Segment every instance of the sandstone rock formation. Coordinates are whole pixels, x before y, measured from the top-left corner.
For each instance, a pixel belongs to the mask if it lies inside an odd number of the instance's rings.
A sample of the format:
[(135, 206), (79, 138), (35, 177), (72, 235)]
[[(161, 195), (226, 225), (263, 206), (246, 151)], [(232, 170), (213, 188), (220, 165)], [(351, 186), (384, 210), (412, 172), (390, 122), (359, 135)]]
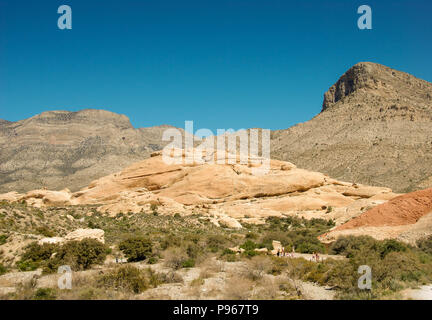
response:
[(412, 191), (432, 186), (432, 173), (430, 169), (432, 162), (432, 84), (405, 73), (375, 63), (363, 62), (357, 64), (350, 69), (325, 93), (322, 112), (308, 122), (302, 123), (285, 130), (272, 132), (272, 158), (293, 162), (302, 168), (326, 173), (334, 178), (363, 184), (389, 187), (398, 192)]
[(64, 237), (57, 237), (43, 238), (38, 241), (38, 244), (42, 245), (43, 244), (56, 244), (65, 242), (70, 241), (80, 241), (88, 238), (90, 239), (94, 239), (102, 243), (105, 243), (105, 237), (104, 239), (105, 232), (100, 229), (78, 229), (69, 233)]
[(58, 192), (43, 190), (31, 191), (24, 195), (7, 194), (17, 201), (25, 201), (32, 206), (49, 206), (60, 203), (64, 205), (97, 205), (100, 212), (111, 215), (132, 212), (149, 212), (156, 211), (160, 214), (173, 215), (177, 213), (182, 215), (199, 214), (209, 217), (213, 223), (230, 228), (241, 228), (243, 223), (261, 223), (269, 216), (285, 216), (294, 215), (300, 217), (334, 219), (338, 223), (342, 223), (368, 209), (396, 196), (389, 188), (364, 186), (335, 180), (321, 173), (300, 169), (290, 163), (271, 159), (269, 173), (261, 177), (251, 173), (255, 165), (250, 158), (247, 163), (241, 164), (238, 157), (236, 163), (217, 164), (213, 161), (220, 156), (221, 151), (214, 152), (200, 161), (187, 164), (185, 160), (189, 152), (181, 152), (181, 164), (167, 164), (159, 151), (150, 158), (132, 165), (120, 172), (112, 174), (94, 181), (87, 187), (75, 193), (65, 190)]
[(135, 129), (126, 116), (102, 110), (83, 110), (78, 112), (58, 111), (46, 112), (18, 122), (0, 121), (0, 193), (12, 191), (24, 192), (45, 187), (51, 190), (59, 190), (67, 187), (75, 191), (87, 185), (93, 180), (117, 171), (135, 162), (146, 158), (153, 152), (162, 148), (165, 144), (162, 140), (162, 133), (168, 126)]
[(337, 227), (327, 234), (322, 236), (321, 240), (329, 242), (334, 240), (341, 235), (369, 235), (380, 240), (390, 238), (395, 238), (408, 243), (415, 244), (416, 240), (428, 236), (432, 234), (432, 188), (406, 194), (393, 198), (387, 202), (373, 208), (344, 224)]
[(74, 231), (70, 233), (69, 233), (65, 236), (65, 240), (68, 241), (80, 241), (87, 238), (94, 239), (102, 243), (105, 243), (104, 234), (105, 234), (103, 230), (99, 229), (78, 229)]

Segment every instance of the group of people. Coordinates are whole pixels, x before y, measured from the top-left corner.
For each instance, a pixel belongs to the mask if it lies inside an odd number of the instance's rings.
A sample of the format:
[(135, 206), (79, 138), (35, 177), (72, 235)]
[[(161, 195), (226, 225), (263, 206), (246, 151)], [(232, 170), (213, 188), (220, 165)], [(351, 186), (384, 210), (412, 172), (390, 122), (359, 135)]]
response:
[(319, 262), (320, 260), (320, 258), (318, 252), (313, 252), (311, 259), (311, 261)]
[[(292, 252), (286, 252), (284, 247), (280, 248), (282, 249), (278, 249), (276, 255), (279, 257), (287, 257), (294, 258), (294, 252), (295, 254), (294, 246)], [(313, 252), (312, 256), (309, 261), (320, 262), (320, 257), (318, 253), (319, 252)]]
[(280, 257), (289, 257), (293, 258), (294, 256), (294, 246), (292, 252), (285, 252), (285, 248), (283, 246), (282, 248), (277, 250), (277, 256)]

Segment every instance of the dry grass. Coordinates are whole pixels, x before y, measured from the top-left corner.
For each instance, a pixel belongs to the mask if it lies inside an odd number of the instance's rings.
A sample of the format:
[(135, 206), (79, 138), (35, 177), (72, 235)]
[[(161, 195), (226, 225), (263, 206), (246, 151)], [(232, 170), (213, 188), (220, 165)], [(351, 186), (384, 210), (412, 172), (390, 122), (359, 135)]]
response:
[(224, 299), (235, 300), (248, 300), (251, 296), (251, 291), (253, 287), (254, 283), (250, 280), (246, 278), (237, 277), (233, 277), (228, 279), (225, 285), (224, 292)]

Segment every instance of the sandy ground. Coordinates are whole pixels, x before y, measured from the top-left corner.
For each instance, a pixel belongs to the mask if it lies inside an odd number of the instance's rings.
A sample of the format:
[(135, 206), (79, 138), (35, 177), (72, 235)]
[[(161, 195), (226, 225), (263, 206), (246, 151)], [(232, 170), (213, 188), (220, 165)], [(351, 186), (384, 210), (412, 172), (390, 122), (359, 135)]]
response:
[(432, 285), (427, 285), (423, 286), (418, 289), (409, 289), (404, 291), (403, 294), (404, 299), (421, 300), (432, 300)]

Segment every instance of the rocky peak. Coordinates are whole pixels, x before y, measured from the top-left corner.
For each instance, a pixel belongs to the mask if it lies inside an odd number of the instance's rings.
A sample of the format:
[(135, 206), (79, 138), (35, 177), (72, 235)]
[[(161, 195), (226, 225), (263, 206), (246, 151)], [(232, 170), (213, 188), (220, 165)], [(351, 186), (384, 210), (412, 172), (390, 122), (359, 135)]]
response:
[(387, 101), (394, 100), (395, 104), (403, 103), (401, 97), (410, 97), (410, 99), (423, 105), (426, 103), (432, 104), (432, 84), (426, 81), (417, 78), (407, 73), (395, 70), (385, 66), (376, 63), (366, 62), (360, 62), (352, 67), (344, 74), (340, 78), (324, 95), (324, 99), (322, 109), (323, 112), (331, 108), (339, 102), (346, 103), (345, 98), (358, 96), (358, 101), (364, 101), (368, 98), (379, 100), (386, 99)]

